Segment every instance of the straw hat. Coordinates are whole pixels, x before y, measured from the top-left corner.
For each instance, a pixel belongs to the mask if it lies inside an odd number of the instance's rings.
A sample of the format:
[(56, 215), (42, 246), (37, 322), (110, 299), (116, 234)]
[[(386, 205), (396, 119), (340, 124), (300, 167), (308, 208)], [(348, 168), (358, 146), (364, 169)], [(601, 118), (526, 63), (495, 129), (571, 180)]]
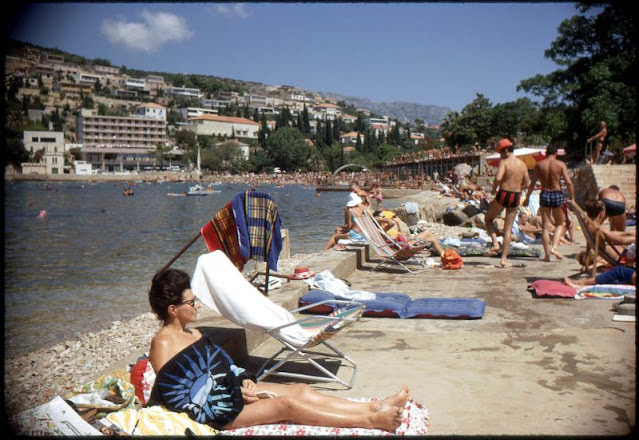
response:
[(310, 278), (312, 277), (316, 274), (315, 273), (311, 273), (308, 267), (304, 267), (300, 266), (301, 267), (295, 267), (293, 275), (289, 278), (299, 280)]

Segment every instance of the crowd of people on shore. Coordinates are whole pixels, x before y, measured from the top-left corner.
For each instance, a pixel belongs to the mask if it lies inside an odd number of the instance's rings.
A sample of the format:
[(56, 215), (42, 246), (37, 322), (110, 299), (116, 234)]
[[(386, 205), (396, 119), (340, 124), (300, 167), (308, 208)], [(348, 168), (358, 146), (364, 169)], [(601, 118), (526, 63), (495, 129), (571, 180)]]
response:
[[(454, 198), (466, 206), (472, 206), (473, 212), (483, 214), (482, 226), (491, 244), (484, 256), (500, 256), (498, 267), (506, 268), (512, 266), (507, 257), (512, 243), (541, 244), (543, 252), (541, 260), (547, 262), (564, 257), (558, 248), (565, 243), (575, 243), (575, 195), (570, 173), (565, 163), (557, 158), (558, 148), (552, 145), (546, 149), (545, 159), (537, 163), (530, 178), (527, 165), (513, 154), (513, 143), (508, 139), (503, 139), (496, 145), (500, 160), (491, 188), (482, 188), (470, 179), (471, 169), (464, 173), (453, 170), (441, 177), (434, 173), (432, 189), (438, 192), (441, 196)], [(352, 213), (359, 209), (369, 210), (389, 236), (391, 242), (404, 241), (419, 239), (429, 242), (432, 255), (441, 255), (443, 251), (439, 242), (443, 237), (435, 237), (428, 231), (417, 234), (398, 234), (400, 220), (394, 212), (383, 209), (373, 186), (373, 192), (363, 191), (355, 179), (350, 186), (351, 193), (345, 207), (344, 224), (338, 226), (326, 243), (324, 251), (334, 247), (341, 249), (350, 242), (366, 242), (359, 227), (352, 219)], [(601, 209), (585, 219), (599, 231), (602, 222), (608, 218), (611, 232), (604, 232), (606, 240), (634, 258), (634, 235), (623, 232), (629, 215), (634, 219), (635, 207), (627, 207), (625, 197), (615, 185), (602, 189), (592, 203), (597, 202)], [(596, 215), (604, 216), (597, 222)]]

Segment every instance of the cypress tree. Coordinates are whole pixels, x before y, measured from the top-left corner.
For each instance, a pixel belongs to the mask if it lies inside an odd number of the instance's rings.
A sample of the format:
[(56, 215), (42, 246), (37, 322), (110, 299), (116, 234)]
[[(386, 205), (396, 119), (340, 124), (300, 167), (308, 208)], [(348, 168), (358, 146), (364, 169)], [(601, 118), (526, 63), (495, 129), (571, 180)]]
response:
[(311, 131), (311, 127), (310, 124), (308, 111), (306, 106), (304, 102), (303, 113), (302, 111), (303, 125), (303, 132), (308, 135)]

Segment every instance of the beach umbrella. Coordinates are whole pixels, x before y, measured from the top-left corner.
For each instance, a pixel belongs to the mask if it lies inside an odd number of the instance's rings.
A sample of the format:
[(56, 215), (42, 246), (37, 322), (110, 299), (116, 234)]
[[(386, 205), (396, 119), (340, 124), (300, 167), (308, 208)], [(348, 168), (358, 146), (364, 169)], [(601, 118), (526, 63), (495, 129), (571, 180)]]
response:
[(454, 173), (459, 176), (461, 177), (465, 177), (471, 174), (472, 170), (472, 168), (469, 164), (465, 163), (461, 163), (456, 165), (453, 169)]
[[(526, 163), (528, 169), (534, 169), (537, 163), (545, 158), (545, 147), (523, 147), (512, 150), (514, 155)], [(495, 153), (486, 157), (486, 164), (497, 167), (500, 161), (500, 153)], [(557, 155), (565, 155), (565, 149), (559, 149)]]

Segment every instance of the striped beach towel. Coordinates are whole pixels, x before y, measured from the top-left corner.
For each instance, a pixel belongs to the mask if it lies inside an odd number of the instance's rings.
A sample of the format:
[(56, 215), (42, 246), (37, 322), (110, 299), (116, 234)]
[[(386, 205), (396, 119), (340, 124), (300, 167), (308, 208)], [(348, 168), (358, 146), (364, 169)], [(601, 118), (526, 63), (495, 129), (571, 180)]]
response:
[(201, 229), (201, 234), (204, 239), (209, 251), (220, 250), (224, 252), (235, 266), (240, 270), (242, 270), (247, 259), (241, 255), (239, 246), (235, 219), (233, 215), (232, 205), (230, 200), (214, 217), (211, 221), (207, 222)]
[(238, 194), (231, 201), (236, 224), (239, 247), (241, 255), (246, 259), (254, 258), (258, 261), (266, 261), (270, 269), (277, 270), (277, 264), (282, 246), (281, 227), (281, 220), (275, 203), (269, 194), (252, 191)]

